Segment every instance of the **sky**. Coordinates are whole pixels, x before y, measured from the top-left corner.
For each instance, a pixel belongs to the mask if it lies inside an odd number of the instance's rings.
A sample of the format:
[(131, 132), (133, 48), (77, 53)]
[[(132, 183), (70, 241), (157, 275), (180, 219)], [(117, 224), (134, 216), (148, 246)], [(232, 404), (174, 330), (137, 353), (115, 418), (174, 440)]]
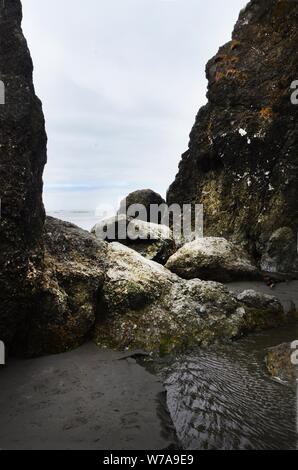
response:
[(167, 189), (176, 176), (181, 155), (188, 147), (189, 135), (199, 108), (206, 103), (206, 90), (205, 65), (222, 44), (230, 40), (233, 27), (247, 0), (71, 0), (23, 0), (23, 28), (34, 63), (34, 80), (36, 91), (43, 103), (48, 137), (48, 162), (44, 175), (44, 202), (48, 212), (58, 210), (93, 211), (105, 205), (117, 206), (120, 199), (135, 189), (150, 188), (165, 196)]

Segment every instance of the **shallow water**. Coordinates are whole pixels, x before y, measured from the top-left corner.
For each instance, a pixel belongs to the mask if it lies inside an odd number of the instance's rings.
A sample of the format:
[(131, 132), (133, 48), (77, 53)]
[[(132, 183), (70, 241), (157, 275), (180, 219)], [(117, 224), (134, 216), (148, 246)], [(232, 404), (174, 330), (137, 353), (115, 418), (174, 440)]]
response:
[(297, 404), (295, 387), (278, 382), (268, 376), (264, 364), (265, 349), (285, 341), (291, 341), (298, 338), (298, 326), (262, 333), (228, 345), (215, 346), (206, 350), (199, 350), (194, 353), (178, 357), (172, 365), (163, 370), (169, 410), (179, 439), (184, 449), (214, 449), (239, 450), (296, 449), (297, 442), (296, 427), (296, 412)]
[(237, 292), (241, 292), (247, 289), (252, 289), (267, 295), (275, 296), (279, 299), (283, 306), (285, 311), (287, 312), (292, 309), (294, 305), (298, 308), (298, 280), (288, 281), (279, 283), (272, 289), (265, 284), (265, 282), (254, 281), (246, 282), (235, 282), (226, 285), (232, 291)]

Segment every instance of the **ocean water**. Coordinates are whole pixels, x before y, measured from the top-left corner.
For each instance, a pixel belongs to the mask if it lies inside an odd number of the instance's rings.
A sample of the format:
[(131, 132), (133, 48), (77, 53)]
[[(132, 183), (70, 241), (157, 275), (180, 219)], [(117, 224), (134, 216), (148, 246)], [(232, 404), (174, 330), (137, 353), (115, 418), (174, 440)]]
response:
[(100, 221), (104, 218), (104, 214), (100, 215), (96, 214), (95, 211), (68, 211), (60, 210), (58, 211), (51, 211), (47, 212), (47, 215), (65, 221), (70, 222), (85, 230), (89, 231)]

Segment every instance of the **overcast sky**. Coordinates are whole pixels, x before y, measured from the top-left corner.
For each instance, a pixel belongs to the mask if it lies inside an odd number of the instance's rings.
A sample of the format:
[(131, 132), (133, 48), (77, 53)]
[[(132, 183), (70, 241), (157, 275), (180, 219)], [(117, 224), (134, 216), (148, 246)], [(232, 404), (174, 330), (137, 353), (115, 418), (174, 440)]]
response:
[(246, 0), (77, 0), (23, 0), (23, 27), (35, 65), (34, 78), (36, 90), (43, 103), (48, 133), (48, 162), (44, 176), (45, 187), (44, 198), (47, 210), (93, 210), (102, 203), (111, 203), (117, 205), (118, 199), (133, 190), (150, 187), (163, 195), (176, 174), (181, 154), (187, 149), (189, 134), (199, 107), (206, 102), (205, 64), (216, 53), (219, 47), (230, 39), (233, 26)]

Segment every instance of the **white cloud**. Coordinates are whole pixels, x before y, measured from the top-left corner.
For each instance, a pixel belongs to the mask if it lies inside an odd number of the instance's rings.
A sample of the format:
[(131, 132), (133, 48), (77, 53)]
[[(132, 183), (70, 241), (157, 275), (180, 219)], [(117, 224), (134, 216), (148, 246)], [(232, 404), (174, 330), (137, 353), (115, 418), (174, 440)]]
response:
[(44, 3), (39, 0), (23, 0), (24, 19), (23, 26), (35, 65), (34, 79), (37, 92), (43, 102), (49, 139), (48, 164), (45, 173), (45, 201), (47, 209), (93, 209), (100, 203), (114, 202), (129, 191), (148, 186), (164, 194), (175, 176), (181, 153), (187, 149), (189, 134), (199, 107), (204, 104), (206, 91), (205, 64), (223, 43), (230, 39), (232, 29), (240, 10), (246, 4), (245, 0), (208, 0), (172, 0), (53, 0)]

